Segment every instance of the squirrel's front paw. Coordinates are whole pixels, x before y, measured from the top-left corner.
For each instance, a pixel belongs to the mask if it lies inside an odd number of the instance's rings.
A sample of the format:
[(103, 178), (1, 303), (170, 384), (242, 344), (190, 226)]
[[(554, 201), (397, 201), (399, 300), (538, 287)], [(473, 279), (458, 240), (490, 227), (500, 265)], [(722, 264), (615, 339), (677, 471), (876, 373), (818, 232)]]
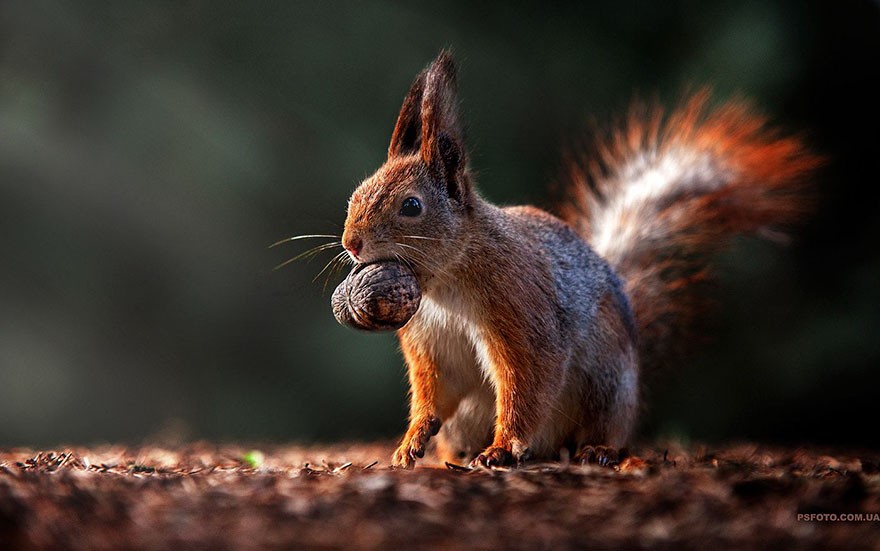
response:
[(423, 457), (430, 438), (438, 433), (441, 426), (441, 419), (432, 416), (411, 423), (409, 429), (392, 457), (392, 466), (400, 468), (413, 469), (416, 459)]
[(471, 467), (485, 466), (486, 467), (501, 467), (513, 465), (517, 462), (514, 455), (510, 450), (503, 447), (491, 446), (478, 455), (470, 464)]

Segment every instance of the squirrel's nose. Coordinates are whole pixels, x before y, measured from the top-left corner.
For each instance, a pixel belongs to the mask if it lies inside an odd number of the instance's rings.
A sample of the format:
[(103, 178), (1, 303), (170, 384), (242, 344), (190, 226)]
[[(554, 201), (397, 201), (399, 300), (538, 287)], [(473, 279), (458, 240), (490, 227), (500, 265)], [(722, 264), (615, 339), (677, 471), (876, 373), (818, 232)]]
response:
[(348, 251), (356, 258), (363, 248), (363, 240), (359, 237), (355, 237), (347, 236), (343, 241), (344, 248)]

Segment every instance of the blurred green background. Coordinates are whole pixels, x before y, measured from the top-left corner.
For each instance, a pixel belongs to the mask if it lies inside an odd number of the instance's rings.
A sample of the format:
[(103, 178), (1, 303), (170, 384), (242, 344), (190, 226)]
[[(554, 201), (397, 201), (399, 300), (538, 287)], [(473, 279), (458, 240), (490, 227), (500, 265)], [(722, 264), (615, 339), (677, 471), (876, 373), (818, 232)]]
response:
[(328, 297), (338, 279), (311, 281), (332, 254), (275, 271), (271, 268), (307, 247), (303, 244), (267, 249), (276, 240), (300, 233), (340, 233), (348, 194), (382, 162), (399, 105), (413, 77), (443, 47), (451, 46), (460, 62), (460, 88), (474, 166), (484, 195), (497, 202), (549, 204), (546, 185), (561, 175), (561, 151), (587, 139), (590, 120), (611, 121), (636, 96), (674, 100), (686, 87), (712, 83), (721, 98), (739, 91), (786, 128), (800, 131), (831, 160), (820, 178), (818, 212), (788, 249), (746, 241), (718, 261), (725, 275), (715, 294), (721, 308), (706, 330), (715, 338), (703, 353), (651, 387), (642, 435), (880, 446), (878, 390), (880, 350), (880, 231), (874, 194), (878, 181), (878, 88), (880, 59), (878, 3), (869, 1), (599, 2), (476, 5), (465, 1), (436, 3), (62, 2), (38, 1), (0, 3), (0, 446), (186, 438), (303, 441), (392, 437), (403, 429), (406, 411), (405, 371), (392, 335), (360, 335), (334, 323)]

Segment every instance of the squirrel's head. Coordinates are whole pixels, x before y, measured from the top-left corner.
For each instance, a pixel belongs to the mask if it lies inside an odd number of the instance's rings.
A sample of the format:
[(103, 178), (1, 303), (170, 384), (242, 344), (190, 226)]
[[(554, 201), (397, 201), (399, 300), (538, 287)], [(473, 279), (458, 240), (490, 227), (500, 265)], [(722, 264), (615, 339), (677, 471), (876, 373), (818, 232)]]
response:
[(422, 280), (448, 264), (460, 253), (463, 228), (474, 201), (457, 113), (454, 64), (449, 51), (443, 51), (414, 81), (403, 103), (392, 136), (386, 162), (357, 188), (350, 198), (342, 241), (344, 247), (355, 262), (374, 262), (379, 260), (400, 258), (411, 265)]

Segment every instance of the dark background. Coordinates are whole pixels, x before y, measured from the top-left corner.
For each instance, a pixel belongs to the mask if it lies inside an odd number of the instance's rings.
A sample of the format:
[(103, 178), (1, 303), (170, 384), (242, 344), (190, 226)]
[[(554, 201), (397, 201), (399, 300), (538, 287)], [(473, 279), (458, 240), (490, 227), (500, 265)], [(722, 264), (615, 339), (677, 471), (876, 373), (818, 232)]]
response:
[(591, 119), (612, 120), (636, 95), (672, 101), (689, 86), (713, 84), (719, 98), (740, 92), (785, 128), (801, 132), (830, 161), (820, 177), (818, 211), (788, 249), (744, 240), (717, 262), (725, 275), (716, 294), (720, 310), (708, 327), (714, 343), (650, 391), (643, 434), (713, 441), (726, 439), (879, 446), (880, 219), (877, 215), (880, 34), (878, 2), (755, 2), (615, 2), (476, 7), (465, 1), (436, 3), (52, 2), (3, 2), (0, 15), (0, 446), (191, 438), (300, 441), (391, 437), (403, 429), (406, 409), (405, 371), (392, 335), (362, 335), (336, 325), (327, 302), (336, 279), (311, 281), (332, 253), (273, 272), (272, 268), (308, 245), (266, 246), (283, 237), (303, 233), (340, 233), (347, 197), (356, 184), (382, 162), (399, 104), (412, 78), (443, 47), (452, 46), (460, 63), (460, 88), (475, 167), (484, 195), (497, 202), (549, 204), (546, 185), (561, 173), (561, 150), (584, 139)]

